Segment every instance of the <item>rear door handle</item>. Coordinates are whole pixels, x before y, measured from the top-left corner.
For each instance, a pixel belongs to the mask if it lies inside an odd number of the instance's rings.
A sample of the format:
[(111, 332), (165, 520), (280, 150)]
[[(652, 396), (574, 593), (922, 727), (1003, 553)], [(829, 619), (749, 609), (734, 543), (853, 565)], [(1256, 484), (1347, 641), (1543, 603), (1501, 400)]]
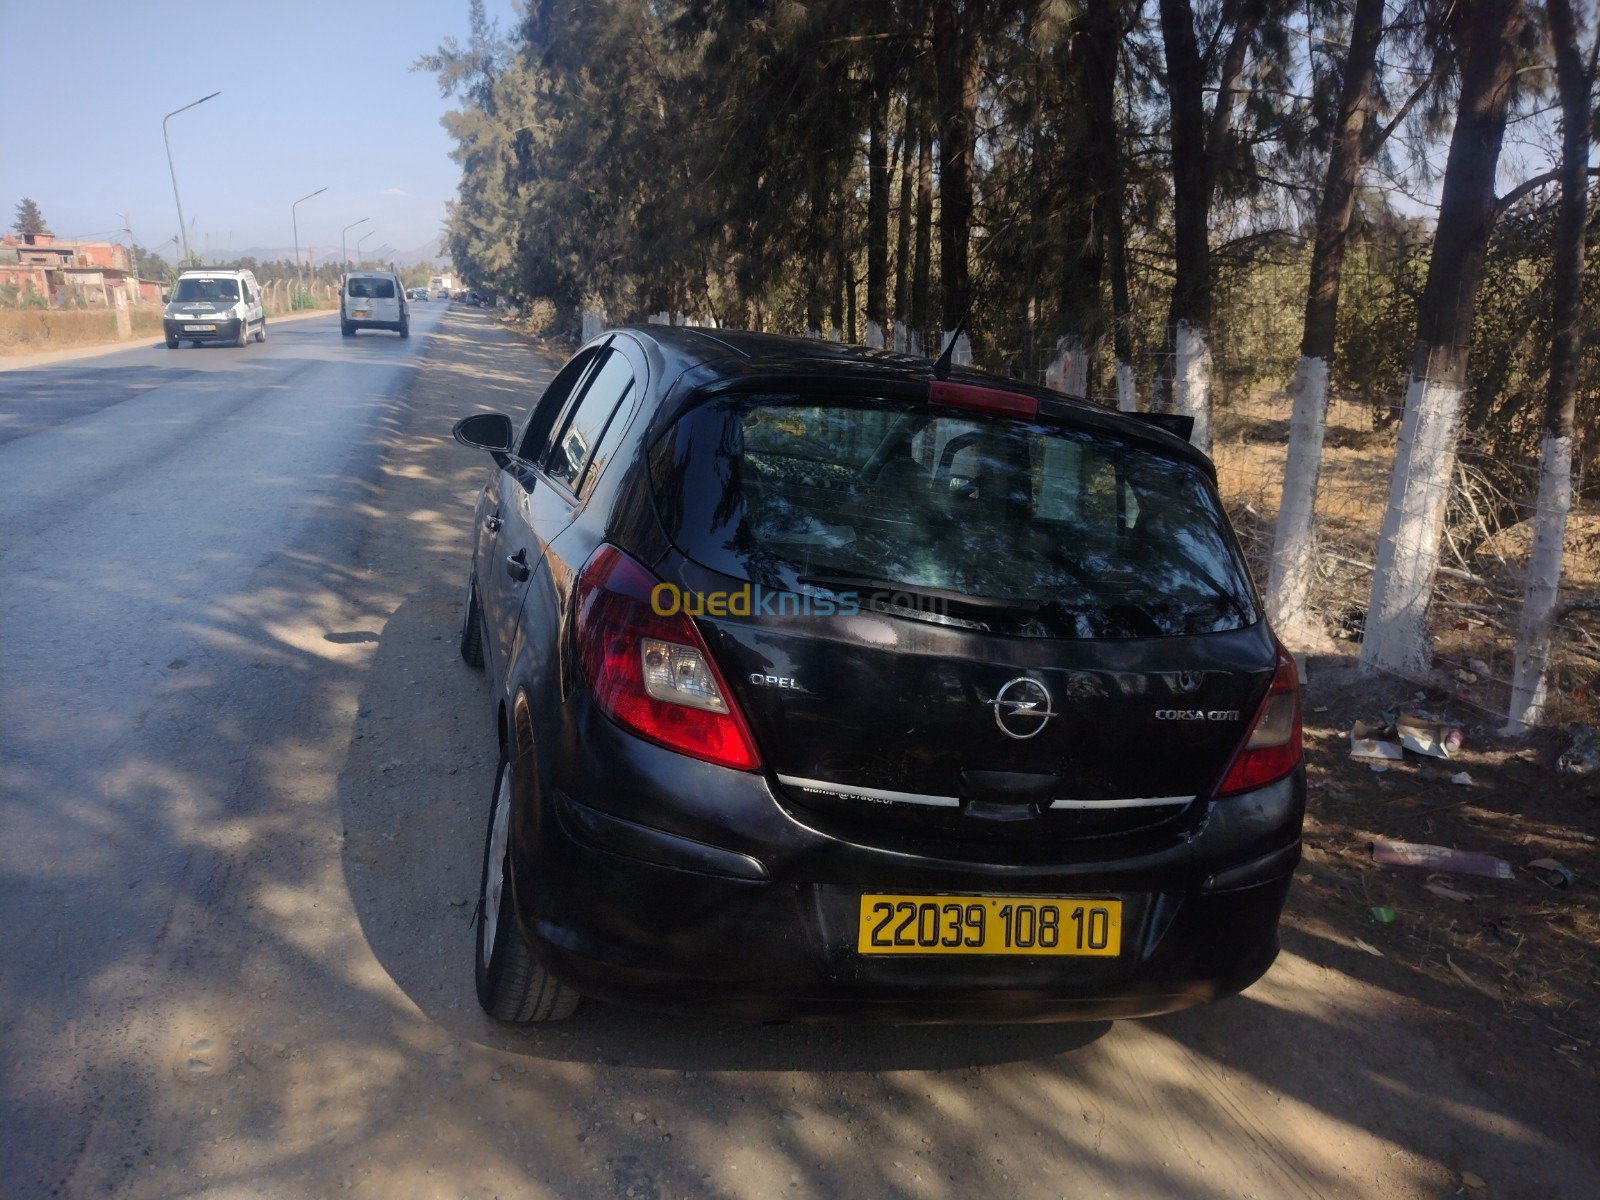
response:
[(525, 582), (531, 577), (531, 570), (526, 563), (526, 550), (519, 550), (516, 554), (508, 556), (506, 560), (506, 569), (509, 576), (517, 582)]

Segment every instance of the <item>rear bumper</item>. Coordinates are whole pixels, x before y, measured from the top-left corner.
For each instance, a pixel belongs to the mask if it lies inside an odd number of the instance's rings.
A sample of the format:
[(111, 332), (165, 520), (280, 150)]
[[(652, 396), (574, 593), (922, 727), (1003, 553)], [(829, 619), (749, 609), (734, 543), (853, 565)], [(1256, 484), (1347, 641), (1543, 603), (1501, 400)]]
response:
[[(179, 321), (163, 318), (164, 336), (169, 340), (220, 341), (236, 341), (239, 335), (241, 320), (236, 318), (199, 321)], [(197, 325), (213, 326), (211, 329), (193, 329)]]
[[(542, 809), (536, 854), (518, 854), (513, 881), (522, 926), (548, 968), (581, 992), (612, 1003), (755, 1019), (874, 1019), (899, 1022), (1087, 1020), (1145, 1016), (1193, 1006), (1246, 988), (1267, 970), (1278, 952), (1278, 921), (1299, 856), (1304, 787), (1301, 776), (1214, 804), (1197, 829), (1171, 847), (1130, 857), (1021, 866), (935, 860), (845, 843), (800, 824), (776, 803), (764, 778), (693, 763), (618, 733), (631, 746), (568, 777), (590, 781), (583, 800), (555, 787)], [(1123, 906), (1122, 951), (1117, 957), (860, 955), (856, 950), (861, 895), (867, 892), (1121, 899)], [(668, 782), (702, 815), (721, 814), (712, 822), (662, 807), (652, 795)], [(632, 786), (644, 806), (619, 815), (617, 787)], [(675, 816), (676, 830), (659, 827)]]
[(402, 315), (392, 319), (385, 318), (365, 317), (360, 318), (347, 316), (341, 311), (341, 321), (344, 325), (356, 329), (374, 329), (394, 331), (399, 331), (406, 322), (406, 317)]
[(862, 957), (855, 950), (860, 889), (821, 884), (740, 881), (670, 868), (571, 845), (567, 865), (551, 882), (562, 897), (530, 930), (548, 967), (582, 993), (613, 1003), (751, 1019), (873, 1019), (897, 1022), (1099, 1020), (1146, 1016), (1187, 1008), (1242, 990), (1266, 972), (1278, 952), (1277, 927), (1293, 869), (1250, 887), (1219, 893), (1116, 893), (1124, 902), (1123, 953), (1115, 959), (1078, 958)]

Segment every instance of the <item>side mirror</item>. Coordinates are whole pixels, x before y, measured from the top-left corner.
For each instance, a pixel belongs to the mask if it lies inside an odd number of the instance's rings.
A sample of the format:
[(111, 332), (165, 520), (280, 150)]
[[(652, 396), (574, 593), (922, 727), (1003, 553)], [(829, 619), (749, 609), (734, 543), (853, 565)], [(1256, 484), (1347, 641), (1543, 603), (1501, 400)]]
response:
[(462, 419), (453, 426), (453, 436), (457, 442), (470, 448), (487, 451), (493, 454), (508, 454), (512, 449), (513, 427), (509, 418), (499, 413), (480, 413)]

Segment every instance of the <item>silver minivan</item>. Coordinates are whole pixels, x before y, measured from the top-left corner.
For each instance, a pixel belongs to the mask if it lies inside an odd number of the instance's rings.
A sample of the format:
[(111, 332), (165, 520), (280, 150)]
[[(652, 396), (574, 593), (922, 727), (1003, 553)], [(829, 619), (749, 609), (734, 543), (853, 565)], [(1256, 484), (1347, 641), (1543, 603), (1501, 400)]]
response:
[(166, 347), (176, 349), (185, 339), (197, 344), (210, 341), (227, 343), (242, 347), (252, 340), (266, 341), (266, 319), (260, 287), (251, 271), (234, 269), (190, 269), (179, 275), (163, 314), (163, 327)]
[(380, 329), (396, 331), (403, 339), (409, 337), (409, 310), (403, 286), (397, 276), (388, 272), (353, 272), (345, 275), (341, 291), (340, 318), (342, 336), (353, 337), (358, 329)]

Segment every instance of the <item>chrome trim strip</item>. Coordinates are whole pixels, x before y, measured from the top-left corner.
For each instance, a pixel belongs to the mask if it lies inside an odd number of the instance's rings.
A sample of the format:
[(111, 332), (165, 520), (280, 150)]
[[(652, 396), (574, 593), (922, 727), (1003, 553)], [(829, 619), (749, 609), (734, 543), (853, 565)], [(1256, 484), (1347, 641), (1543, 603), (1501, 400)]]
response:
[(804, 791), (846, 799), (857, 798), (915, 804), (939, 807), (959, 807), (958, 797), (928, 795), (839, 784), (820, 780), (781, 775), (779, 779), (782, 784)]
[(1113, 799), (1105, 800), (1057, 800), (1051, 803), (1051, 809), (1109, 809), (1153, 807), (1186, 805), (1196, 799), (1195, 795), (1179, 796)]

